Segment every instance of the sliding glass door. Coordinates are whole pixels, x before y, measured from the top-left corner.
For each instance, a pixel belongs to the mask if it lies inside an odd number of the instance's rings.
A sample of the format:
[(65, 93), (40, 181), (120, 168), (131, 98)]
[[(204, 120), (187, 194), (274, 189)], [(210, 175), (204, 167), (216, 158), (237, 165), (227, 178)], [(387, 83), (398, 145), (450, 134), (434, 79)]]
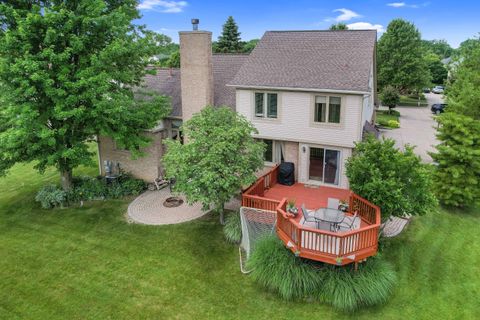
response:
[(327, 149), (323, 148), (318, 148), (310, 147), (309, 164), (309, 179), (314, 181), (318, 181), (324, 183), (333, 184), (338, 185), (339, 181), (340, 159), (340, 151)]

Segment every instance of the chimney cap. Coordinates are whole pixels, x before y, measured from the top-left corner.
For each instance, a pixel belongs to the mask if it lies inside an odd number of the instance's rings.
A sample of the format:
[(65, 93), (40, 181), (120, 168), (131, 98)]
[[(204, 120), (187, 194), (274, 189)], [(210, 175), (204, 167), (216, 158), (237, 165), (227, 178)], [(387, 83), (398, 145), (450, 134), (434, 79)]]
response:
[(194, 31), (198, 30), (199, 19), (197, 18), (192, 18), (191, 21), (193, 28)]

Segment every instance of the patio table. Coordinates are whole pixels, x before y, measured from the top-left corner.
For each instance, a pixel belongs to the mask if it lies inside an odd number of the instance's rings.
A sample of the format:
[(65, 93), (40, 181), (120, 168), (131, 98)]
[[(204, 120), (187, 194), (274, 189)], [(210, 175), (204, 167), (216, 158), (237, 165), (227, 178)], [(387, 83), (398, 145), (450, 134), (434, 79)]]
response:
[(344, 220), (345, 214), (343, 211), (337, 209), (327, 208), (320, 208), (315, 211), (314, 215), (315, 219), (326, 222), (330, 224), (330, 231), (336, 231), (336, 226)]

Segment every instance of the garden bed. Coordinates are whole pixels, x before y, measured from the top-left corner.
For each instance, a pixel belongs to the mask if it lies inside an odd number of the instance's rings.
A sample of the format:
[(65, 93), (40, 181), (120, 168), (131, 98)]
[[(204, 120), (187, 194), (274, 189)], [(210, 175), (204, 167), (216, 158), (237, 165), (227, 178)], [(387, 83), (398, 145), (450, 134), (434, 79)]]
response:
[(398, 111), (394, 110), (390, 111), (386, 110), (377, 110), (376, 113), (376, 123), (380, 126), (393, 129), (398, 128), (400, 125), (399, 117), (400, 119), (400, 114)]
[(428, 106), (428, 103), (424, 95), (422, 94), (420, 97), (420, 105), (418, 104), (419, 100), (417, 96), (411, 96), (401, 95), (400, 97), (400, 101), (398, 104), (398, 106), (407, 106), (416, 107), (421, 106), (419, 107), (424, 107)]

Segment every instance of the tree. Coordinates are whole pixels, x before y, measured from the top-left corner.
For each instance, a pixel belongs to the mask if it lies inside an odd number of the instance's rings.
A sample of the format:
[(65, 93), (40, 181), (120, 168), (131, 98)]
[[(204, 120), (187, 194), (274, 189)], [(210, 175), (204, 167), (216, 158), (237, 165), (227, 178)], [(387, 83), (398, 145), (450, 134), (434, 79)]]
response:
[(389, 110), (390, 114), (391, 113), (393, 108), (395, 108), (400, 101), (400, 97), (397, 91), (394, 87), (390, 86), (385, 86), (387, 87), (384, 87), (380, 95), (380, 97), (382, 104), (388, 106)]
[(253, 39), (246, 42), (242, 42), (242, 52), (246, 53), (250, 53), (255, 48), (259, 41), (259, 39)]
[(431, 75), (431, 79), (432, 83), (440, 85), (444, 83), (448, 76), (448, 72), (445, 66), (441, 61), (439, 57), (435, 54), (431, 53), (426, 56), (427, 65)]
[(463, 56), (463, 58), (455, 72), (455, 80), (448, 89), (447, 93), (448, 109), (449, 111), (468, 116), (480, 122), (480, 45), (476, 47), (472, 46)]
[(422, 44), (425, 51), (427, 51), (431, 52), (435, 54), (441, 59), (447, 58), (452, 56), (454, 52), (454, 49), (448, 44), (446, 40), (440, 39), (442, 40), (422, 40)]
[(329, 28), (329, 30), (348, 30), (348, 26), (344, 23), (340, 22), (336, 24), (332, 24)]
[(244, 117), (227, 107), (214, 108), (206, 107), (201, 112), (196, 114), (181, 127), (187, 139), (187, 143), (183, 144), (177, 141), (170, 140), (166, 142), (167, 151), (162, 160), (166, 171), (166, 176), (176, 178), (175, 190), (184, 193), (189, 203), (198, 202), (203, 203), (203, 209), (207, 211), (212, 205), (220, 214), (220, 222), (224, 224), (223, 210), (224, 204), (240, 191), (242, 187), (252, 184), (256, 179), (255, 172), (263, 166), (263, 159), (264, 145), (253, 138), (252, 134), (257, 132), (251, 123)]
[(144, 130), (155, 126), (158, 120), (168, 113), (168, 99), (135, 89), (141, 84), (151, 57), (158, 53), (157, 36), (131, 21), (139, 18), (135, 0), (117, 1), (80, 0), (76, 1), (12, 1), (0, 3), (0, 16), (2, 28), (0, 32), (0, 92), (0, 99), (3, 103), (0, 107), (0, 173), (5, 174), (15, 163), (35, 161), (35, 167), (42, 173), (48, 166), (54, 166), (60, 171), (63, 188), (67, 190), (72, 186), (72, 169), (80, 165), (92, 162), (92, 154), (87, 144), (97, 135), (109, 135), (137, 155), (141, 155), (141, 148), (150, 142), (143, 134)]
[(428, 168), (413, 151), (413, 147), (407, 145), (404, 151), (397, 150), (394, 140), (390, 139), (377, 140), (370, 135), (365, 141), (357, 143), (353, 155), (346, 162), (346, 174), (349, 180), (351, 190), (380, 207), (382, 212), (382, 219), (386, 219), (392, 216), (402, 216), (406, 214), (417, 215), (423, 215), (437, 203), (432, 191), (432, 182)]
[(238, 31), (238, 27), (232, 16), (229, 16), (227, 20), (223, 26), (223, 30), (221, 35), (220, 35), (216, 44), (216, 52), (229, 53), (236, 53), (242, 51), (240, 34), (242, 34)]
[(437, 137), (440, 142), (436, 147), (437, 153), (431, 153), (432, 157), (438, 164), (434, 172), (434, 189), (441, 203), (448, 205), (459, 207), (468, 207), (480, 203), (480, 121), (471, 118), (467, 116), (450, 112), (448, 112), (437, 117), (440, 125), (437, 131)]
[(388, 85), (392, 85), (402, 93), (419, 90), (424, 86), (428, 84), (430, 80), (428, 68), (423, 57), (421, 40), (419, 30), (411, 23), (398, 18), (390, 22), (385, 33), (383, 34), (378, 43), (377, 62), (378, 60), (378, 81), (380, 88)]
[(166, 62), (166, 66), (169, 68), (180, 68), (180, 51), (178, 50), (171, 54), (169, 58)]

